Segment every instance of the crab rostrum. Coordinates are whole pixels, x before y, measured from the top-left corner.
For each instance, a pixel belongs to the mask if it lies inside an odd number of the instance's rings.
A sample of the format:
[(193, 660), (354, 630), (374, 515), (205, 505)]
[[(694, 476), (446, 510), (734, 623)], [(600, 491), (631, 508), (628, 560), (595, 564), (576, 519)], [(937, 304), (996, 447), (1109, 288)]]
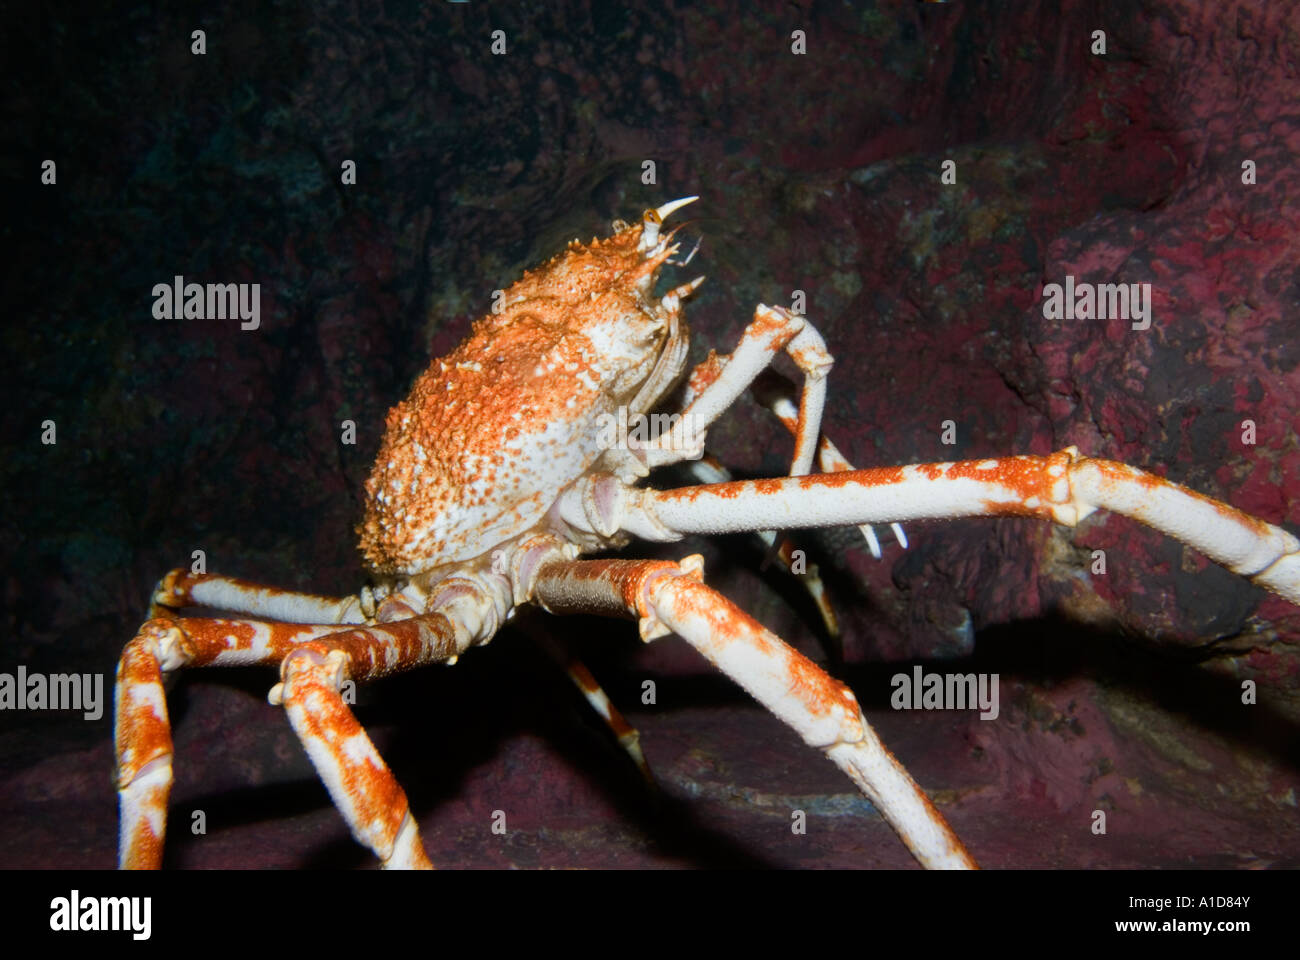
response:
[[(850, 690), (705, 584), (699, 555), (672, 561), (580, 559), (640, 539), (671, 542), (692, 535), (815, 527), (860, 524), (875, 552), (871, 523), (971, 516), (1032, 516), (1071, 526), (1099, 507), (1125, 514), (1188, 543), (1228, 568), (1300, 605), (1300, 540), (1281, 529), (1153, 475), (1116, 462), (1088, 459), (1071, 447), (1051, 455), (854, 470), (819, 430), (832, 357), (809, 320), (786, 309), (760, 305), (733, 353), (709, 356), (684, 381), (680, 415), (659, 436), (622, 436), (611, 444), (609, 427), (658, 411), (685, 375), (689, 340), (681, 305), (702, 277), (655, 297), (657, 273), (679, 250), (661, 224), (690, 197), (666, 204), (599, 241), (577, 243), (515, 283), (452, 353), (433, 362), (393, 410), (367, 488), (360, 547), (376, 586), (339, 599), (278, 590), (222, 576), (173, 571), (157, 587), (149, 618), (123, 652), (116, 677), (116, 743), (121, 867), (157, 867), (161, 862), (173, 752), (162, 677), (184, 667), (260, 664), (279, 667), (281, 681), (271, 689), (354, 836), (390, 868), (431, 866), (404, 793), (340, 693), (341, 685), (454, 659), (490, 639), (520, 606), (532, 604), (556, 614), (591, 613), (634, 618), (644, 641), (677, 633), (848, 774), (926, 867), (973, 867), (975, 862), (924, 793), (871, 729)], [(798, 400), (765, 389), (759, 394), (796, 439), (789, 477), (734, 483), (704, 452), (707, 430), (784, 350), (805, 378)], [(667, 491), (637, 485), (653, 467), (685, 462), (702, 485)], [(629, 728), (579, 664), (570, 671), (616, 732)], [(191, 606), (227, 611), (249, 619), (180, 617)], [(621, 738), (643, 765), (634, 737)]]

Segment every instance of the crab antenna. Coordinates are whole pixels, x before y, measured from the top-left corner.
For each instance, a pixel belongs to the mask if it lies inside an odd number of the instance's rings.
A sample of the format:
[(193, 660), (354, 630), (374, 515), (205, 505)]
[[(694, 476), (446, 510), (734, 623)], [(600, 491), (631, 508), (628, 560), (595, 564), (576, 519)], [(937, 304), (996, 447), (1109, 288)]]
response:
[(640, 251), (645, 251), (655, 247), (659, 239), (659, 229), (665, 219), (678, 209), (698, 199), (697, 195), (668, 202), (656, 209), (648, 209), (643, 216), (643, 232), (638, 247)]

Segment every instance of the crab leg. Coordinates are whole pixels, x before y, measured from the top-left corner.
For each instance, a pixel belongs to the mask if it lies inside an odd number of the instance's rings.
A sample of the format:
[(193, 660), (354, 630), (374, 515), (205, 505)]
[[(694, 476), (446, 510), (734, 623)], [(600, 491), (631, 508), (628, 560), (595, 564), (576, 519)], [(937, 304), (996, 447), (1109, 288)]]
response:
[[(125, 648), (118, 667), (115, 697), (115, 738), (120, 815), (119, 865), (123, 868), (158, 868), (161, 860), (174, 753), (161, 674), (185, 667), (281, 663), (283, 682), (271, 689), (270, 700), (286, 705), (290, 720), (355, 836), (373, 850), (387, 866), (422, 866), (414, 851), (419, 842), (413, 820), (376, 824), (368, 799), (371, 794), (394, 801), (400, 790), (342, 700), (324, 690), (323, 664), (329, 662), (329, 676), (341, 683), (345, 673), (359, 682), (429, 663), (452, 660), (471, 645), (485, 643), (496, 631), (510, 602), (500, 583), (468, 575), (444, 580), (429, 594), (426, 614), (406, 619), (341, 629), (339, 624), (268, 623), (259, 621), (168, 617), (149, 620)], [(318, 706), (322, 712), (318, 718), (308, 714)]]
[(656, 786), (655, 780), (641, 749), (639, 731), (630, 725), (621, 712), (617, 709), (586, 666), (575, 657), (569, 657), (565, 662), (566, 672), (588, 702), (606, 723), (618, 740), (620, 745), (631, 758), (649, 785)]
[(665, 491), (628, 489), (625, 503), (607, 496), (604, 502), (612, 513), (623, 512), (619, 525), (652, 539), (676, 539), (685, 534), (737, 532), (772, 526), (786, 528), (834, 526), (886, 520), (1010, 515), (1039, 517), (1072, 526), (1100, 507), (1129, 516), (1198, 549), (1213, 561), (1300, 605), (1300, 540), (1285, 530), (1145, 471), (1114, 461), (1084, 458), (1071, 446), (1055, 454), (871, 469), (827, 475), (727, 483)]
[(163, 669), (174, 669), (184, 662), (177, 631), (165, 620), (152, 620), (142, 626), (136, 637), (124, 648), (117, 670), (115, 693), (115, 778), (119, 795), (119, 866), (123, 869), (156, 869), (161, 865), (168, 797), (173, 780), (172, 767), (173, 745), (161, 674)]
[(115, 692), (115, 744), (120, 813), (119, 864), (123, 868), (157, 868), (161, 862), (168, 798), (171, 785), (173, 748), (162, 675), (186, 666), (231, 665), (278, 662), (298, 644), (337, 632), (338, 625), (308, 625), (197, 618), (157, 618), (146, 622), (125, 648), (118, 665)]
[(791, 476), (808, 474), (814, 459), (826, 392), (826, 379), (833, 362), (820, 335), (806, 319), (780, 307), (759, 305), (734, 352), (724, 359), (713, 354), (692, 372), (688, 386), (693, 398), (684, 409), (680, 419), (668, 433), (643, 448), (647, 464), (652, 467), (697, 457), (702, 452), (707, 428), (720, 417), (770, 363), (777, 352), (784, 349), (804, 374), (805, 380), (799, 413)]
[[(820, 421), (824, 405), (825, 383), (832, 361), (819, 336), (808, 326), (812, 339), (799, 350), (793, 343), (788, 349), (808, 375), (800, 405), (796, 406), (788, 395), (789, 382), (766, 366), (751, 375), (750, 388), (761, 403), (767, 406), (797, 440), (790, 476), (809, 474), (815, 453), (820, 470), (827, 473), (849, 471), (854, 468), (829, 439), (820, 436)], [(744, 376), (729, 360), (713, 352), (693, 370), (683, 393), (689, 411), (699, 395), (713, 389), (726, 372), (734, 376)], [(871, 524), (860, 524), (860, 529), (873, 556), (880, 560), (883, 552)], [(707, 471), (692, 464), (691, 469), (702, 482), (719, 482), (727, 478), (706, 476)], [(838, 631), (829, 624), (835, 619), (825, 600), (817, 599), (833, 635)], [(891, 528), (899, 544), (906, 549), (907, 541), (900, 525), (891, 522)], [(774, 531), (759, 531), (771, 547), (775, 540)], [(788, 553), (788, 544), (782, 540), (781, 549)]]
[(533, 624), (526, 622), (516, 626), (531, 637), (565, 672), (587, 702), (605, 723), (651, 787), (658, 787), (641, 748), (639, 731), (629, 723), (621, 712), (614, 704), (591, 672), (580, 659), (564, 650), (549, 634), (535, 628)]
[[(773, 371), (769, 370), (755, 380), (751, 390), (759, 401), (765, 406), (795, 435), (798, 431), (798, 413), (795, 405), (788, 396), (788, 381)], [(831, 440), (823, 436), (818, 447), (818, 463), (822, 473), (848, 472), (856, 469), (841, 453)], [(876, 559), (882, 558), (881, 548), (871, 524), (860, 524), (859, 528), (867, 542), (869, 550)], [(908, 545), (906, 537), (900, 524), (892, 521), (890, 527), (899, 545), (905, 549)]]
[[(668, 436), (667, 447), (672, 452), (703, 443), (705, 430), (769, 367), (776, 352), (784, 348), (805, 375), (804, 389), (797, 412), (787, 425), (796, 439), (789, 476), (809, 474), (816, 453), (826, 393), (826, 383), (833, 361), (819, 333), (803, 318), (783, 308), (759, 305), (734, 352), (728, 357), (719, 357), (714, 351), (690, 373), (684, 393), (686, 405), (679, 423)], [(800, 577), (818, 608), (830, 636), (838, 636), (838, 622), (815, 567)], [(727, 470), (710, 457), (687, 460), (688, 469), (699, 479), (708, 483), (730, 480)], [(779, 553), (790, 570), (792, 544), (771, 530), (757, 531), (769, 549)], [(869, 526), (863, 532), (874, 542)], [(786, 401), (792, 411), (794, 404)]]
[(532, 597), (550, 612), (629, 615), (637, 619), (643, 640), (676, 632), (790, 727), (809, 745), (820, 749), (856, 783), (881, 812), (922, 865), (932, 868), (972, 868), (977, 866), (932, 803), (880, 740), (864, 717), (852, 691), (834, 679), (702, 581), (702, 558), (695, 554), (678, 564), (660, 561), (560, 561), (542, 566), (533, 584)]
[(355, 839), (375, 853), (385, 868), (431, 868), (405, 794), (338, 691), (348, 676), (360, 681), (434, 662), (453, 661), (472, 645), (486, 643), (496, 632), (510, 601), (501, 581), (468, 576), (450, 578), (439, 583), (429, 597), (426, 613), (412, 618), (342, 631), (296, 647), (282, 662), (282, 682), (271, 689), (269, 702), (284, 705), (293, 728)]
[(332, 649), (325, 643), (310, 643), (286, 656), (282, 669), (283, 682), (272, 689), (271, 702), (284, 704), (290, 723), (356, 840), (374, 852), (384, 868), (429, 869), (433, 867), (425, 852), (406, 795), (351, 710), (341, 699), (340, 690), (350, 659), (342, 650)]
[(307, 623), (362, 623), (367, 616), (362, 607), (370, 599), (365, 595), (340, 598), (327, 597), (266, 586), (236, 578), (212, 574), (194, 574), (181, 567), (165, 575), (155, 589), (151, 607), (151, 616), (163, 616), (168, 611), (190, 606), (206, 607), (273, 620)]
[[(835, 638), (839, 636), (838, 621), (816, 564), (808, 563), (804, 573), (794, 574), (817, 607), (829, 636)], [(706, 484), (726, 482), (734, 480), (729, 471), (713, 457), (707, 454), (701, 459), (684, 463), (684, 467), (699, 481)], [(793, 542), (787, 537), (779, 537), (774, 530), (760, 530), (756, 534), (769, 550), (774, 550), (788, 572), (794, 569)]]
[[(391, 798), (398, 789), (372, 747), (363, 752), (359, 739), (342, 748), (339, 756), (372, 771), (366, 781), (340, 763), (322, 763), (321, 730), (360, 732), (347, 707), (321, 692), (319, 672), (296, 656), (303, 650), (316, 650), (319, 661), (335, 654), (345, 657), (354, 678), (361, 680), (457, 655), (465, 646), (450, 621), (439, 613), (423, 617), (339, 632), (339, 625), (288, 624), (190, 618), (157, 619), (147, 622), (124, 650), (117, 673), (115, 733), (120, 814), (119, 866), (125, 869), (147, 869), (160, 867), (172, 770), (173, 748), (161, 674), (187, 666), (223, 666), (280, 663), (287, 683), (291, 659), (305, 679), (293, 689), (297, 697), (285, 699), (290, 719), (354, 833), (388, 864), (396, 849), (400, 859), (388, 865), (419, 865), (405, 860), (405, 838), (397, 847), (399, 820), (383, 843), (374, 842), (373, 829), (363, 836), (351, 814), (360, 808), (352, 790), (335, 791), (338, 783), (357, 785)], [(307, 703), (323, 708), (323, 716), (315, 722), (302, 713)], [(281, 703), (283, 683), (272, 689), (271, 702)]]

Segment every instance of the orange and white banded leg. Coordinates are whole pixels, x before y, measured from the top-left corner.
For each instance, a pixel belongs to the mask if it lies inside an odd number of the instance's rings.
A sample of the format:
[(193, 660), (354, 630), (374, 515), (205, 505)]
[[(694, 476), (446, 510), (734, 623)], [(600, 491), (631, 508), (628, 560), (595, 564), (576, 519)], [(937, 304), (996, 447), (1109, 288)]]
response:
[(164, 620), (151, 620), (142, 626), (134, 639), (126, 645), (118, 664), (115, 691), (115, 778), (119, 799), (119, 867), (123, 869), (156, 869), (161, 865), (168, 799), (173, 779), (172, 767), (173, 745), (161, 670), (174, 669), (185, 662), (185, 653), (179, 642), (179, 632)]
[[(406, 619), (370, 624), (342, 630), (297, 646), (285, 656), (281, 666), (282, 682), (273, 687), (268, 698), (272, 704), (283, 704), (293, 728), (355, 839), (375, 853), (384, 868), (431, 868), (405, 794), (339, 692), (347, 678), (360, 682), (435, 662), (453, 662), (471, 646), (487, 642), (495, 634), (510, 605), (509, 586), (502, 577), (472, 574), (441, 580), (426, 597), (426, 613)], [(410, 609), (395, 601), (382, 607), (378, 616)]]
[[(808, 594), (817, 608), (829, 636), (836, 639), (840, 636), (838, 620), (816, 563), (806, 562), (804, 572), (793, 573), (797, 565), (794, 556), (795, 547), (792, 540), (771, 530), (762, 530), (755, 533), (770, 553), (774, 552), (786, 570), (792, 573)], [(700, 459), (682, 464), (695, 479), (705, 484), (727, 482), (734, 479), (729, 470), (713, 457), (707, 453)]]
[[(452, 661), (469, 646), (487, 642), (499, 626), (510, 601), (499, 583), (480, 577), (453, 577), (440, 583), (426, 600), (430, 613), (404, 620), (341, 629), (339, 624), (280, 623), (245, 620), (168, 617), (149, 620), (125, 648), (118, 668), (115, 695), (115, 744), (120, 813), (119, 865), (123, 868), (157, 868), (161, 862), (174, 752), (161, 674), (184, 667), (283, 664), (287, 657), (314, 644), (346, 654), (351, 677), (362, 681), (428, 663)], [(395, 832), (392, 850), (381, 844), (376, 852), (391, 865), (418, 865), (414, 859), (406, 863), (407, 840), (399, 838)], [(392, 598), (380, 607), (379, 616), (410, 609)], [(283, 686), (277, 684), (272, 697), (278, 696)]]
[[(661, 442), (671, 451), (691, 450), (685, 465), (700, 482), (713, 483), (732, 479), (724, 467), (711, 457), (702, 454), (705, 431), (758, 378), (767, 372), (777, 352), (784, 349), (806, 377), (801, 398), (793, 422), (787, 425), (796, 439), (789, 476), (809, 474), (817, 451), (826, 394), (826, 380), (834, 363), (821, 336), (805, 318), (780, 307), (760, 305), (732, 355), (722, 357), (714, 351), (691, 372), (684, 389), (684, 408), (680, 421)], [(816, 605), (831, 637), (839, 636), (838, 621), (815, 566), (810, 566), (799, 578)], [(768, 558), (775, 552), (790, 571), (793, 567), (792, 546), (788, 538), (779, 538), (774, 530), (757, 530), (758, 536), (768, 545)], [(674, 462), (682, 456), (672, 455), (661, 462)], [(867, 527), (869, 544), (875, 540)]]
[[(597, 503), (603, 507), (602, 524), (653, 539), (673, 540), (690, 533), (730, 533), (771, 526), (789, 528), (838, 526), (895, 519), (921, 519), (978, 516), (1031, 516), (1072, 526), (1101, 507), (1131, 517), (1193, 547), (1226, 568), (1300, 606), (1300, 540), (1287, 531), (1161, 477), (1118, 462), (1084, 457), (1072, 446), (1049, 456), (1025, 456), (861, 470), (837, 474), (726, 483), (664, 491), (608, 487), (605, 479), (593, 477), (590, 483), (607, 485)], [(568, 521), (578, 518), (567, 495), (561, 501), (561, 515)]]
[[(291, 724), (354, 838), (375, 853), (384, 868), (431, 868), (403, 790), (341, 696), (340, 687), (346, 678), (361, 682), (427, 664), (453, 662), (471, 646), (488, 642), (497, 630), (509, 605), (508, 586), (501, 578), (469, 575), (444, 579), (428, 594), (425, 613), (405, 619), (353, 627), (296, 645), (281, 661), (282, 682), (273, 687), (268, 698), (272, 704), (283, 704)], [(386, 603), (394, 614), (405, 605)]]
[(826, 393), (826, 378), (834, 362), (820, 335), (806, 319), (784, 308), (758, 305), (735, 350), (725, 358), (713, 353), (690, 374), (686, 395), (690, 397), (671, 431), (638, 449), (649, 468), (696, 458), (702, 454), (707, 430), (736, 400), (759, 374), (771, 364), (776, 354), (784, 349), (805, 376), (790, 476), (806, 475), (813, 465)]
[(855, 782), (888, 821), (921, 864), (930, 868), (973, 868), (977, 866), (935, 807), (884, 745), (864, 717), (851, 690), (834, 679), (717, 592), (702, 583), (702, 558), (695, 554), (678, 564), (659, 561), (558, 561), (539, 568), (530, 593), (535, 601), (553, 613), (598, 613), (636, 617), (642, 638), (649, 640), (675, 631), (782, 721), (794, 729), (807, 744), (820, 749)]
[(657, 784), (641, 749), (639, 731), (629, 723), (612, 701), (591, 672), (580, 659), (566, 651), (548, 634), (527, 621), (517, 625), (562, 668), (586, 701), (605, 723), (620, 745), (637, 767), (648, 784), (654, 788)]
[(160, 867), (165, 834), (167, 802), (172, 781), (173, 746), (162, 675), (184, 667), (277, 664), (299, 644), (326, 637), (338, 631), (338, 624), (291, 624), (229, 619), (184, 618), (169, 616), (148, 620), (124, 649), (118, 665), (115, 690), (115, 731), (116, 781), (119, 797), (119, 867), (125, 869), (155, 869)]
[[(792, 434), (798, 435), (798, 409), (790, 398), (791, 386), (787, 380), (772, 370), (768, 370), (755, 380), (752, 390), (756, 398), (774, 414)], [(817, 458), (821, 473), (833, 473), (851, 471), (855, 468), (828, 437), (822, 436), (818, 445)], [(882, 559), (881, 545), (871, 524), (860, 524), (859, 529), (867, 543), (869, 550), (876, 559)], [(889, 526), (899, 545), (905, 550), (908, 546), (908, 541), (900, 523), (890, 522)]]
[(623, 715), (612, 702), (586, 666), (577, 657), (568, 657), (564, 665), (568, 675), (594, 710), (600, 715), (617, 739), (621, 747), (631, 758), (648, 784), (653, 787), (657, 785), (640, 745), (640, 735), (638, 730), (629, 724)]
[(159, 582), (152, 597), (151, 618), (186, 607), (207, 607), (267, 620), (317, 624), (360, 623), (374, 615), (375, 600), (367, 587), (357, 596), (337, 598), (292, 591), (216, 574), (195, 574), (182, 567), (171, 571)]
[(272, 689), (269, 699), (274, 704), (283, 704), (295, 732), (356, 840), (374, 852), (384, 868), (432, 869), (406, 796), (352, 711), (343, 701), (339, 690), (347, 675), (348, 655), (338, 649), (331, 649), (327, 644), (310, 643), (289, 653), (282, 666), (283, 681)]

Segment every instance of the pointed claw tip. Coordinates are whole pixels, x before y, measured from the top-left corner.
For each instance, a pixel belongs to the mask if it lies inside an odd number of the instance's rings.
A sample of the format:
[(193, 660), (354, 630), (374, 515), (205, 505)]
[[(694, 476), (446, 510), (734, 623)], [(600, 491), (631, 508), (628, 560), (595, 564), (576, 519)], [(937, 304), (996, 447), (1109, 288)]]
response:
[(643, 215), (643, 230), (639, 246), (642, 252), (655, 248), (660, 236), (660, 228), (666, 218), (678, 209), (698, 199), (697, 195), (668, 202), (655, 209), (647, 209)]
[(655, 210), (661, 222), (678, 209), (699, 199), (699, 196), (690, 196), (665, 203)]

